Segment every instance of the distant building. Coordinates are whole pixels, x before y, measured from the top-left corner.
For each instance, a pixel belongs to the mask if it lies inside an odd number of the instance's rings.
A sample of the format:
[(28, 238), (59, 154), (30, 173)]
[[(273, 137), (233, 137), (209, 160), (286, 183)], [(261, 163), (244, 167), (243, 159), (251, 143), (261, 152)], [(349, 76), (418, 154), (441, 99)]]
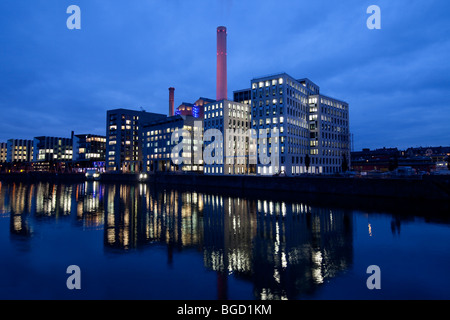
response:
[(450, 157), (450, 147), (444, 147), (441, 146), (437, 147), (423, 147), (409, 148), (405, 151), (405, 155), (412, 157), (422, 156), (429, 157), (435, 162), (443, 162), (449, 155)]
[(203, 118), (204, 116), (204, 106), (209, 103), (214, 102), (215, 100), (207, 98), (201, 97), (194, 103), (190, 103), (184, 102), (179, 106), (175, 112), (175, 115), (191, 116), (195, 118)]
[(251, 105), (251, 90), (250, 88), (248, 89), (237, 90), (233, 92), (233, 100), (236, 102), (242, 103), (246, 104)]
[[(251, 127), (250, 110), (250, 106), (246, 104), (227, 100), (222, 100), (205, 105), (204, 122), (204, 131), (211, 129), (217, 129), (223, 136), (222, 142), (215, 148), (214, 152), (219, 154), (212, 155), (215, 160), (214, 163), (208, 163), (205, 158), (204, 171), (205, 174), (241, 174), (256, 173), (256, 164), (252, 167), (249, 160), (250, 152), (250, 131)], [(205, 141), (205, 149), (211, 143), (217, 143)]]
[(68, 161), (72, 161), (73, 147), (72, 142), (72, 138), (53, 137), (45, 136), (35, 137), (33, 141), (33, 161), (36, 162)]
[(6, 162), (7, 156), (7, 143), (0, 143), (0, 163), (2, 163)]
[[(191, 116), (181, 115), (177, 115), (158, 120), (143, 126), (142, 131), (142, 147), (144, 167), (144, 171), (149, 173), (164, 172), (180, 172), (184, 171), (197, 172), (203, 172), (203, 160), (196, 161), (194, 158), (194, 151), (202, 152), (202, 134), (203, 120)], [(183, 158), (185, 161), (176, 158), (174, 146), (180, 145), (180, 150), (179, 158)], [(182, 131), (184, 129), (184, 136)]]
[(105, 136), (89, 134), (78, 134), (73, 137), (73, 162), (74, 167), (83, 168), (96, 168), (100, 170), (103, 170), (105, 166), (106, 152), (106, 138)]
[(33, 159), (33, 140), (11, 139), (7, 141), (7, 157), (6, 162), (31, 162)]
[(140, 127), (157, 120), (165, 119), (166, 115), (162, 114), (124, 109), (107, 110), (106, 137), (106, 170), (111, 171), (127, 173), (134, 173), (142, 171), (142, 141), (140, 133)]
[(39, 137), (35, 137), (33, 141), (33, 171), (65, 172), (68, 167), (68, 163), (72, 162), (73, 151), (72, 138), (41, 136)]
[(381, 148), (372, 150), (365, 148), (360, 151), (355, 151), (351, 153), (352, 170), (360, 172), (387, 172), (392, 171), (400, 167), (410, 167), (419, 172), (432, 172), (436, 170), (437, 163), (431, 156), (427, 156), (425, 151), (414, 152), (412, 147), (406, 150), (408, 151), (399, 150), (396, 148)]

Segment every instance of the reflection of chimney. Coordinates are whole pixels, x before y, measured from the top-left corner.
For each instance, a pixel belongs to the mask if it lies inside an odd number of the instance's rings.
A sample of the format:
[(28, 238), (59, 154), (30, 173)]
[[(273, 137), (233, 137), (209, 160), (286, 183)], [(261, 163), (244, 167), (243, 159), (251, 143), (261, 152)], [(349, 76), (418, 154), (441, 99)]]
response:
[(216, 90), (216, 100), (220, 100), (227, 99), (227, 38), (227, 29), (223, 26), (219, 26), (217, 29), (217, 67)]
[(174, 94), (175, 88), (171, 87), (169, 89), (169, 116), (173, 116), (174, 114)]

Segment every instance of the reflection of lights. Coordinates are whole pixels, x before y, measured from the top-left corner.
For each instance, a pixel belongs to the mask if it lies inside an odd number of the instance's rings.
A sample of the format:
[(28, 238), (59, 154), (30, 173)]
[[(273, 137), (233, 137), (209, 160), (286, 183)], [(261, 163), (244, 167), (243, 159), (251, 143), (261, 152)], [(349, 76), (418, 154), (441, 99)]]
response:
[(372, 236), (372, 228), (370, 223), (368, 223), (368, 230), (369, 236)]
[(316, 283), (323, 283), (322, 270), (321, 271), (322, 261), (323, 260), (322, 255), (320, 251), (317, 251), (313, 253), (313, 255), (312, 260), (316, 266), (314, 268), (313, 266), (312, 273), (313, 277)]
[(282, 216), (285, 217), (286, 215), (286, 205), (283, 201), (281, 204), (281, 208)]
[(276, 268), (274, 271), (273, 277), (277, 283), (281, 283), (280, 279), (280, 275), (278, 270)]
[(13, 221), (14, 229), (16, 231), (21, 231), (22, 229), (22, 216), (20, 215), (15, 215), (13, 219), (14, 223)]

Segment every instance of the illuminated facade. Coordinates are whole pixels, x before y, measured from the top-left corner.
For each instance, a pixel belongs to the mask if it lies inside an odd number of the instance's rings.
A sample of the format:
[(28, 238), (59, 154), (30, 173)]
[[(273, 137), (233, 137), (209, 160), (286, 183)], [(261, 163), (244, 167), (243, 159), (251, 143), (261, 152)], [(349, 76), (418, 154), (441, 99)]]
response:
[(7, 156), (7, 143), (0, 143), (0, 163), (2, 163), (6, 162)]
[[(227, 100), (222, 100), (205, 105), (204, 114), (204, 130), (215, 129), (222, 134), (223, 139), (215, 149), (213, 157), (215, 159), (213, 163), (208, 163), (205, 158), (204, 174), (246, 174), (252, 172), (251, 166), (249, 164), (249, 154), (250, 150), (249, 141), (249, 130), (251, 125), (250, 106), (246, 104)], [(209, 145), (208, 141), (205, 141), (205, 148)]]
[(106, 170), (127, 173), (134, 173), (142, 171), (142, 140), (140, 134), (140, 127), (144, 125), (160, 119), (165, 119), (167, 115), (141, 111), (137, 111), (125, 109), (116, 109), (107, 111), (106, 144)]
[[(275, 128), (279, 130), (279, 167), (265, 166), (258, 163), (257, 174), (272, 174), (283, 172), (290, 176), (305, 173), (329, 174), (342, 171), (343, 164), (346, 160), (348, 167), (350, 160), (350, 141), (348, 104), (344, 102), (320, 94), (318, 86), (308, 79), (296, 79), (284, 73), (257, 78), (251, 80), (251, 100), (252, 128), (256, 130), (259, 135), (265, 130), (270, 140), (270, 131)], [(270, 150), (271, 145), (269, 140), (269, 146), (261, 146)]]
[(70, 138), (52, 137), (44, 136), (39, 137), (35, 137), (33, 141), (33, 161), (36, 162), (68, 161), (72, 161), (72, 154), (73, 152), (72, 139)]
[(207, 98), (201, 97), (193, 104), (184, 102), (176, 109), (175, 115), (191, 116), (195, 118), (203, 118), (204, 116), (204, 106), (209, 103), (215, 102), (215, 100)]
[[(202, 129), (203, 125), (202, 120), (191, 116), (175, 115), (177, 116), (170, 117), (145, 125), (142, 130), (144, 171), (149, 173), (162, 172), (191, 171), (203, 172), (203, 160), (194, 161), (194, 155), (193, 151), (202, 151)], [(180, 143), (184, 146), (179, 150), (183, 153), (179, 156), (185, 160), (181, 161), (177, 160), (173, 153), (174, 147)], [(180, 131), (184, 129), (184, 134)], [(172, 141), (172, 134), (174, 139)]]
[(73, 161), (93, 160), (96, 161), (105, 161), (106, 145), (106, 137), (97, 135), (87, 134), (82, 134), (80, 135), (75, 135), (73, 139)]
[(33, 159), (33, 140), (11, 139), (7, 141), (7, 153), (6, 162), (31, 162)]

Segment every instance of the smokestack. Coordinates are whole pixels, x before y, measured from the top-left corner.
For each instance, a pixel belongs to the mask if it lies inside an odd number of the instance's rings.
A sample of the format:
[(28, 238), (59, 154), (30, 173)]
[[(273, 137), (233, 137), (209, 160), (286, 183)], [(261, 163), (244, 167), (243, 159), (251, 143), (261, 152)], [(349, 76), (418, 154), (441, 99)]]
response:
[(216, 95), (216, 100), (220, 100), (227, 99), (227, 29), (223, 26), (219, 26), (217, 29), (217, 62)]
[(173, 116), (174, 114), (174, 94), (175, 88), (171, 87), (169, 89), (169, 116)]

